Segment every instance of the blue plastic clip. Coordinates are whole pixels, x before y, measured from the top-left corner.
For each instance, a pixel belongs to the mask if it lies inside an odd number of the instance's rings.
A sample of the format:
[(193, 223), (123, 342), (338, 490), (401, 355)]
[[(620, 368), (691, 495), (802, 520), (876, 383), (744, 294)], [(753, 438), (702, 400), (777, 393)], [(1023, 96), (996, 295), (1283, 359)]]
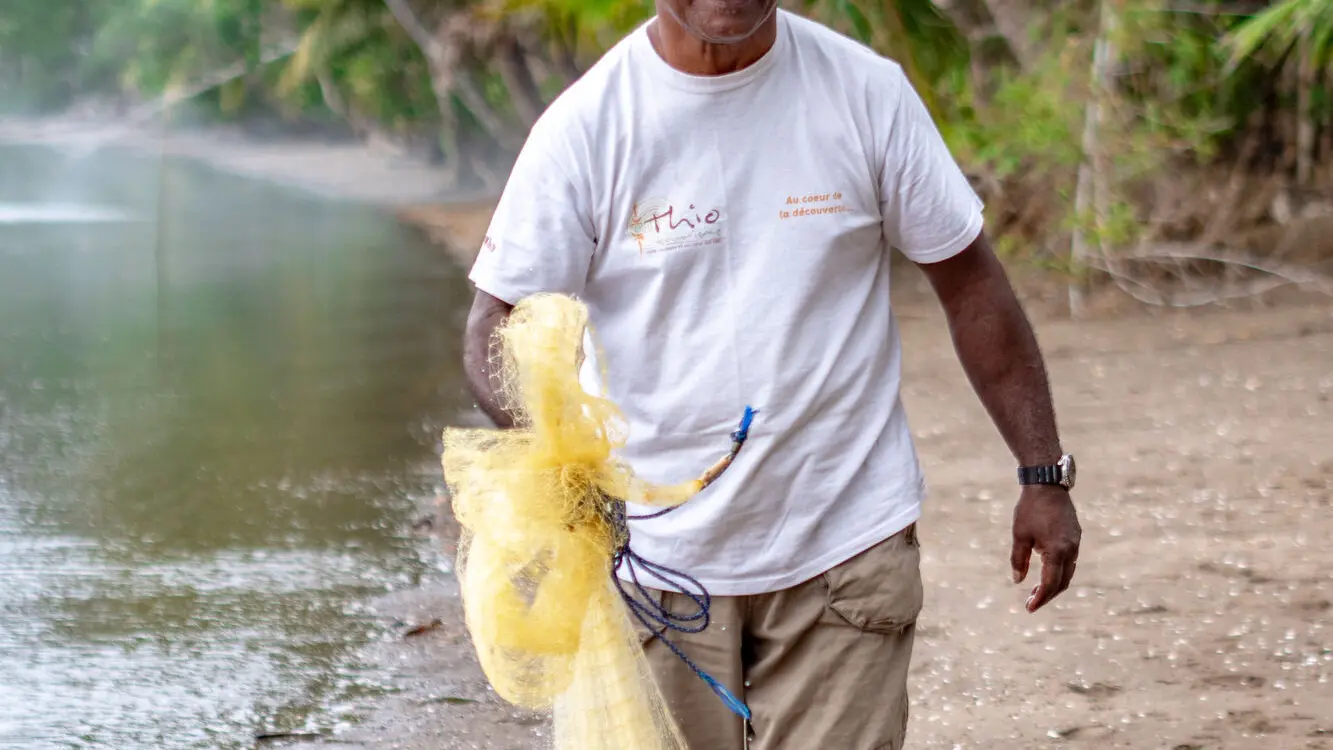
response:
[(752, 719), (752, 714), (748, 706), (724, 686), (706, 673), (702, 673), (701, 676), (710, 687), (722, 700), (731, 711), (748, 722)]
[(759, 411), (747, 405), (737, 430), (733, 432), (731, 436), (733, 441), (739, 443), (745, 442), (748, 438), (748, 432), (752, 424), (754, 417)]

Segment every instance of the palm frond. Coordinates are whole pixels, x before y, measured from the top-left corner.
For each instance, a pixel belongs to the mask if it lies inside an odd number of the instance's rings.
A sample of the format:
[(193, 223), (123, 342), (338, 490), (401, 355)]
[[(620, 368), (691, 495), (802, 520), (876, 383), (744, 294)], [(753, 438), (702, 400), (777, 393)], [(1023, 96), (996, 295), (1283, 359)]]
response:
[(1308, 38), (1314, 54), (1321, 63), (1327, 63), (1333, 50), (1333, 0), (1282, 0), (1244, 23), (1225, 38), (1224, 43), (1231, 53), (1230, 65), (1234, 69), (1241, 63), (1267, 53), (1281, 57), (1303, 38)]

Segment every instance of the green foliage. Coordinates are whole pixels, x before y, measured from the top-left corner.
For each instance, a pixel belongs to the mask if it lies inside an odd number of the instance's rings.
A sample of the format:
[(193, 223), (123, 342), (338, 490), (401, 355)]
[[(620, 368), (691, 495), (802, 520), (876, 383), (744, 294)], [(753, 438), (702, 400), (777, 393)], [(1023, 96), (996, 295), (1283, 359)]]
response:
[(223, 66), (243, 61), (258, 38), (247, 38), (245, 30), (258, 28), (259, 21), (250, 17), (256, 10), (251, 0), (212, 0), (202, 3), (197, 0), (127, 0), (119, 3), (94, 35), (90, 63), (95, 67), (118, 68), (122, 71), (121, 82), (127, 88), (157, 95), (174, 86), (182, 86)]
[(920, 92), (928, 107), (938, 115), (942, 112), (936, 98), (942, 82), (967, 67), (969, 54), (966, 41), (955, 27), (943, 16), (935, 3), (928, 0), (899, 0), (895, 2), (869, 2), (865, 0), (804, 0), (803, 12), (899, 62)]
[[(958, 159), (991, 186), (1000, 186), (992, 213), (1019, 215), (1025, 232), (1033, 232), (1030, 202), (1039, 200), (1041, 236), (1000, 234), (997, 244), (1006, 252), (1069, 271), (1065, 256), (1069, 234), (1078, 228), (1093, 245), (1122, 246), (1138, 240), (1145, 225), (1143, 211), (1131, 197), (1185, 159), (1206, 162), (1216, 157), (1255, 108), (1262, 106), (1264, 91), (1251, 86), (1263, 73), (1253, 64), (1229, 71), (1229, 53), (1216, 40), (1245, 19), (1167, 12), (1150, 3), (1127, 3), (1104, 35), (1115, 55), (1109, 62), (1113, 88), (1098, 95), (1091, 62), (1098, 29), (1076, 13), (1050, 22), (1041, 55), (1022, 70), (1012, 67), (993, 70), (982, 80), (957, 74), (941, 79), (936, 90), (942, 103), (941, 129)], [(1074, 211), (1079, 166), (1095, 162), (1100, 210)], [(1094, 153), (1084, 153), (1084, 132), (1094, 99), (1100, 103)]]
[(390, 131), (404, 133), (437, 123), (438, 112), (425, 59), (379, 0), (282, 0), (295, 16), (294, 25), (302, 29), (293, 56), (277, 66), (279, 71), (273, 93), (302, 112), (329, 106), (321, 85), (331, 85), (350, 112), (381, 124)]
[[(900, 62), (934, 114), (955, 155), (999, 198), (989, 205), (1022, 227), (997, 242), (1016, 252), (1038, 248), (1038, 263), (1067, 267), (1056, 249), (1076, 227), (1096, 244), (1133, 243), (1143, 225), (1134, 197), (1141, 187), (1191, 159), (1201, 164), (1236, 152), (1235, 142), (1277, 112), (1294, 113), (1298, 97), (1278, 70), (1294, 61), (1333, 62), (1333, 0), (1275, 0), (1254, 16), (1237, 15), (1226, 0), (1199, 0), (1183, 10), (1164, 0), (1114, 0), (1115, 23), (1104, 38), (1115, 51), (1110, 92), (1094, 87), (1092, 65), (1099, 1), (1055, 5), (917, 0), (801, 0), (790, 5)], [(0, 15), (0, 107), (57, 108), (89, 93), (130, 93), (147, 98), (182, 89), (218, 117), (244, 117), (258, 109), (308, 121), (340, 120), (405, 136), (436, 135), (449, 159), (462, 159), (474, 151), (488, 158), (511, 151), (532, 112), (534, 97), (547, 102), (607, 48), (652, 14), (654, 0), (407, 0), (419, 17), (416, 29), (386, 8), (386, 0), (8, 0)], [(1082, 147), (1089, 102), (1102, 101), (1096, 148), (1102, 168), (1100, 210), (1077, 216), (1073, 208), (1078, 168), (1094, 158)], [(961, 10), (1021, 13), (1039, 32), (1019, 63), (1013, 41), (993, 31), (1001, 24), (964, 15)], [(1327, 86), (1316, 84), (1302, 106), (1328, 124), (1333, 106)], [(451, 53), (431, 59), (424, 37), (433, 37)], [(1267, 138), (1291, 130), (1268, 126)]]
[(974, 91), (967, 87), (951, 92), (952, 113), (941, 124), (941, 131), (959, 159), (976, 168), (985, 168), (1000, 179), (1007, 179), (1022, 170), (1040, 170), (1045, 173), (1075, 167), (1081, 159), (1078, 136), (1082, 121), (1082, 111), (1067, 106), (1069, 94), (1076, 82), (1073, 71), (1066, 67), (1052, 64), (1039, 66), (1037, 72), (1027, 75), (1005, 74), (987, 103), (978, 101)]
[(653, 0), (491, 0), (486, 5), (488, 12), (494, 17), (525, 13), (538, 17), (544, 25), (557, 25), (571, 21), (584, 31), (590, 34), (590, 39), (601, 39), (604, 44), (609, 38), (624, 34), (651, 16), (654, 9)]
[(1234, 66), (1264, 53), (1282, 55), (1303, 38), (1309, 40), (1312, 52), (1320, 64), (1327, 65), (1333, 58), (1333, 0), (1282, 0), (1239, 26), (1226, 40), (1226, 46), (1231, 53), (1231, 61)]
[(837, 11), (849, 20), (855, 36), (864, 43), (869, 44), (873, 42), (874, 33), (870, 21), (858, 5), (850, 0), (834, 0), (833, 4)]
[(115, 5), (114, 0), (6, 0), (0, 10), (0, 112), (17, 110), (58, 108), (67, 104), (80, 93), (106, 84), (105, 76), (84, 64), (82, 55), (90, 40)]

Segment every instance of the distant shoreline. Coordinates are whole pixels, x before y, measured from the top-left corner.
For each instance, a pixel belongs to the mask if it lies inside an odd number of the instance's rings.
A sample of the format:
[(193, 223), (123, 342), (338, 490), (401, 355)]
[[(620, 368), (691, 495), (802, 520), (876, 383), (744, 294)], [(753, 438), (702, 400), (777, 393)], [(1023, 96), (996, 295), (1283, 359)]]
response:
[(103, 118), (54, 116), (50, 117), (0, 117), (0, 145), (45, 146), (73, 154), (91, 154), (103, 148), (124, 148), (148, 155), (163, 155), (192, 160), (229, 173), (288, 186), (333, 200), (345, 200), (377, 206), (393, 213), (405, 223), (423, 229), (434, 241), (448, 247), (456, 260), (468, 265), (475, 253), (463, 249), (477, 246), (496, 196), (458, 190), (450, 181), (446, 172), (423, 158), (383, 145), (352, 140), (293, 136), (258, 138), (235, 126), (181, 126), (165, 130)]

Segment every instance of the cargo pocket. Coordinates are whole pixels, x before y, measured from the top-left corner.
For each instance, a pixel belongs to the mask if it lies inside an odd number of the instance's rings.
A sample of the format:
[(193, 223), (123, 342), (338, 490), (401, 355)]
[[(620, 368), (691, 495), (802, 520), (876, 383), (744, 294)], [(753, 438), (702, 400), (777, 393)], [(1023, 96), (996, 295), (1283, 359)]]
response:
[(822, 579), (827, 590), (827, 607), (833, 618), (868, 633), (895, 634), (915, 624), (923, 606), (923, 587), (920, 569), (920, 550), (914, 525), (822, 574)]

